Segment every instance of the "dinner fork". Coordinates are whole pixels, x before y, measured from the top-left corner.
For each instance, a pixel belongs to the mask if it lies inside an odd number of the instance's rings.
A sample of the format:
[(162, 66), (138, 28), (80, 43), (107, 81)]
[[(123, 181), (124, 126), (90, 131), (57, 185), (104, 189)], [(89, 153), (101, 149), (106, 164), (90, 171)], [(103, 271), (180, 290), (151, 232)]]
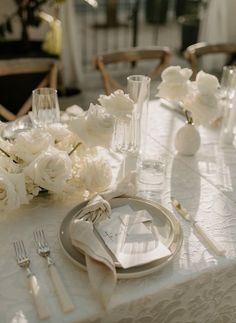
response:
[(49, 270), (51, 279), (55, 290), (60, 302), (62, 309), (65, 313), (68, 312), (72, 311), (74, 309), (74, 305), (64, 285), (57, 269), (55, 265), (55, 263), (50, 256), (50, 249), (43, 230), (39, 230), (34, 232), (34, 237), (39, 255), (47, 259), (48, 268)]
[(44, 297), (43, 296), (42, 292), (35, 275), (31, 270), (30, 265), (30, 259), (27, 254), (24, 244), (22, 240), (21, 240), (13, 242), (13, 243), (15, 251), (16, 257), (17, 262), (19, 266), (27, 270), (27, 277), (29, 280), (30, 289), (32, 293), (35, 304), (39, 318), (41, 319), (45, 319), (50, 317), (50, 315), (48, 307)]

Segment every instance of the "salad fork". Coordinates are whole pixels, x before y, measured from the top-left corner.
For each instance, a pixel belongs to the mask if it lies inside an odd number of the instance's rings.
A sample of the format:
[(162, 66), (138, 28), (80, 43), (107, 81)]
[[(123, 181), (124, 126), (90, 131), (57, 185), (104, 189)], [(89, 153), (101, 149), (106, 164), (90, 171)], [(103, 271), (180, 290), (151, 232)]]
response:
[(41, 289), (38, 283), (37, 279), (35, 275), (31, 270), (30, 265), (30, 259), (27, 254), (24, 244), (22, 240), (21, 240), (13, 242), (13, 243), (15, 251), (16, 257), (17, 262), (19, 266), (27, 270), (27, 277), (29, 280), (30, 289), (32, 293), (35, 304), (39, 318), (41, 319), (45, 319), (50, 317), (50, 315), (47, 304), (45, 301), (45, 299), (42, 294)]
[(63, 311), (66, 313), (71, 311), (74, 309), (74, 305), (64, 285), (57, 269), (54, 262), (50, 256), (50, 249), (43, 230), (39, 230), (34, 232), (34, 239), (36, 243), (38, 254), (43, 257), (47, 259), (48, 268), (50, 273), (50, 275), (54, 288), (59, 299), (59, 301)]

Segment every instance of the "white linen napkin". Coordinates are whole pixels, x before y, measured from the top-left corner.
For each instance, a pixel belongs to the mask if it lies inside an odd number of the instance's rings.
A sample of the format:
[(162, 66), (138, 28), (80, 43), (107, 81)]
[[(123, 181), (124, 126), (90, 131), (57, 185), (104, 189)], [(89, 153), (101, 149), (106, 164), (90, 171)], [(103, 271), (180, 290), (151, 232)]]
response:
[(75, 218), (71, 223), (70, 228), (70, 232), (72, 243), (76, 247), (84, 252), (89, 279), (92, 288), (96, 296), (99, 300), (104, 308), (105, 308), (113, 293), (117, 280), (115, 266), (112, 258), (99, 239), (94, 232), (93, 224), (91, 222), (80, 219)]
[(76, 216), (76, 219), (92, 222), (90, 223), (94, 224), (100, 222), (105, 219), (110, 218), (111, 212), (111, 208), (109, 203), (99, 195), (95, 195), (87, 204), (84, 208), (82, 208)]
[(85, 254), (86, 265), (91, 286), (93, 289), (95, 294), (105, 308), (112, 295), (116, 285), (117, 277), (114, 261), (108, 250), (98, 237), (94, 231), (93, 225), (111, 217), (111, 208), (108, 201), (112, 198), (118, 196), (129, 193), (133, 186), (132, 183), (135, 177), (133, 173), (116, 182), (116, 183), (101, 195), (95, 195), (87, 204), (87, 205), (76, 214), (70, 224), (70, 236), (73, 245)]

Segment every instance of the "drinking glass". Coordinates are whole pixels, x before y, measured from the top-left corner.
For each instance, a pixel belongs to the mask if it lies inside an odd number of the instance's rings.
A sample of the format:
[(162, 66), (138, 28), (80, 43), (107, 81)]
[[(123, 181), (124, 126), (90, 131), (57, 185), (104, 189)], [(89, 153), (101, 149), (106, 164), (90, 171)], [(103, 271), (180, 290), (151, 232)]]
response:
[(236, 81), (236, 66), (232, 66), (230, 65), (228, 66), (224, 66), (223, 69), (221, 80), (221, 97), (224, 98), (232, 99), (233, 95), (234, 96)]
[(130, 144), (130, 150), (135, 152), (139, 152), (141, 146), (141, 142), (145, 136), (145, 128), (147, 119), (148, 107), (150, 92), (150, 85), (151, 79), (144, 75), (132, 75), (127, 77), (127, 91), (130, 97), (134, 102), (134, 109), (131, 120)]
[(121, 152), (125, 154), (130, 153), (134, 155), (137, 155), (140, 145), (140, 138), (141, 116), (143, 116), (143, 111), (147, 109), (149, 97), (150, 82), (150, 78), (146, 76), (142, 75), (132, 75), (127, 78), (127, 91), (130, 97), (134, 102), (134, 108), (132, 113), (129, 117), (121, 118), (116, 118), (115, 122), (113, 135), (112, 142), (112, 149), (115, 151)]
[(136, 104), (134, 117), (134, 122), (136, 125), (136, 141), (138, 144), (137, 171), (137, 192), (138, 194), (148, 198), (154, 198), (159, 200), (162, 192), (166, 169), (166, 154), (161, 147), (152, 136), (152, 131), (155, 127), (155, 123), (152, 119), (152, 115), (151, 110), (153, 106), (149, 104), (150, 78), (142, 76), (132, 76), (128, 78), (128, 91), (130, 96)]
[(49, 124), (56, 123), (60, 122), (60, 112), (58, 100), (57, 90), (53, 88), (39, 88), (32, 91), (32, 114), (31, 116), (33, 124), (36, 127), (43, 127)]
[(236, 119), (236, 66), (224, 66), (221, 81), (221, 96), (223, 100), (223, 110), (224, 110), (222, 126), (220, 136), (220, 145), (230, 144), (233, 142), (234, 136), (233, 132)]

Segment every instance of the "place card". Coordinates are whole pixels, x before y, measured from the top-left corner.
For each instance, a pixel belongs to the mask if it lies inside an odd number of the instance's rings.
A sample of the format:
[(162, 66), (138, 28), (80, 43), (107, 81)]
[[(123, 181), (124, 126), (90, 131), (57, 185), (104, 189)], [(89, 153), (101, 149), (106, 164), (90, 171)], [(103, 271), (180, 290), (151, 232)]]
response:
[(170, 256), (171, 254), (170, 250), (160, 241), (157, 227), (152, 223), (152, 217), (147, 210), (134, 211), (130, 206), (121, 206), (123, 207), (112, 209), (112, 218), (102, 222), (96, 226), (96, 230), (100, 235), (107, 246), (116, 258), (120, 265), (124, 268), (128, 268), (148, 263), (161, 258)]

